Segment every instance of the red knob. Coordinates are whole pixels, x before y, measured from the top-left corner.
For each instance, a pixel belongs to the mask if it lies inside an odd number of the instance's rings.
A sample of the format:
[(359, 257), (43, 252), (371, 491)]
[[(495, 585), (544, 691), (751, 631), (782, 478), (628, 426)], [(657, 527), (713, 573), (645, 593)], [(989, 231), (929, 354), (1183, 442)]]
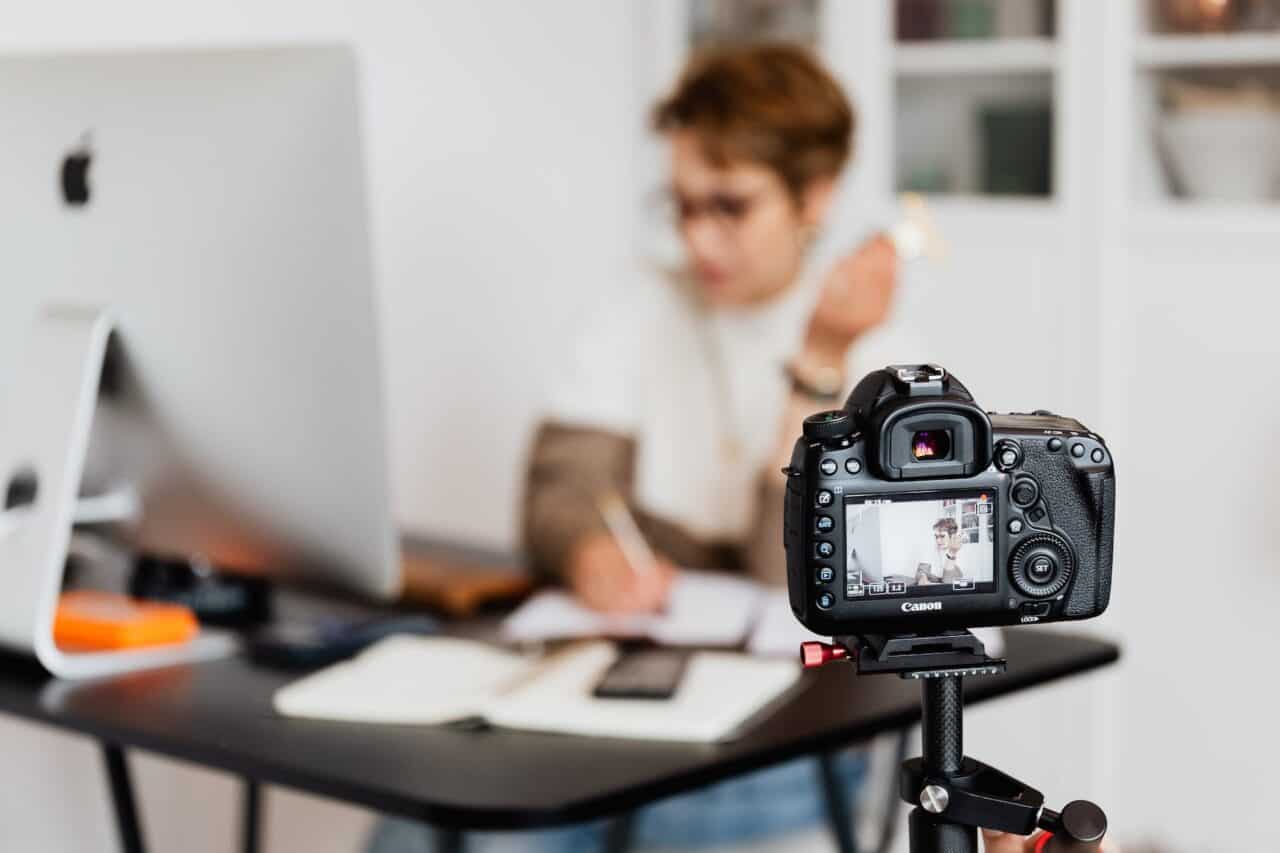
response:
[(847, 658), (848, 652), (846, 648), (838, 645), (815, 641), (801, 643), (801, 662), (805, 668), (817, 667), (834, 660), (841, 660)]

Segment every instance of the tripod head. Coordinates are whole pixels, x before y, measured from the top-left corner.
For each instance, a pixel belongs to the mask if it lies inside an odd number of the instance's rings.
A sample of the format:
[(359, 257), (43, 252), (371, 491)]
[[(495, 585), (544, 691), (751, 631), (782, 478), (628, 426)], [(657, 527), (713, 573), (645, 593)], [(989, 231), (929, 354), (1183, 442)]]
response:
[(1075, 800), (1058, 812), (1045, 808), (1043, 795), (1037, 789), (963, 754), (962, 719), (962, 677), (1003, 673), (1007, 661), (988, 656), (982, 642), (966, 629), (927, 634), (845, 636), (833, 638), (833, 643), (808, 642), (801, 645), (801, 661), (807, 668), (845, 659), (856, 663), (859, 675), (893, 674), (922, 682), (923, 756), (904, 761), (899, 776), (899, 796), (914, 807), (909, 820), (911, 853), (977, 853), (977, 827), (1028, 836), (1038, 828), (1047, 832), (1037, 847), (1037, 853), (1097, 853), (1108, 825), (1103, 810), (1089, 801)]

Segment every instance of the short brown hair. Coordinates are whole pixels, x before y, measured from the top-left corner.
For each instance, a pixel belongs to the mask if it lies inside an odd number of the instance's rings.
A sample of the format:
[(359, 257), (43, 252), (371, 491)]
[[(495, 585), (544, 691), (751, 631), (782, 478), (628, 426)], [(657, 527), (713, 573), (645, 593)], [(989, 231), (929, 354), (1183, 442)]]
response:
[(948, 535), (954, 535), (958, 530), (958, 526), (955, 519), (948, 517), (938, 519), (934, 524), (932, 528), (936, 531), (940, 530), (945, 532)]
[(764, 164), (780, 176), (795, 196), (817, 179), (837, 177), (850, 156), (856, 119), (852, 104), (831, 74), (806, 49), (790, 44), (759, 44), (716, 49), (695, 57), (684, 70), (673, 92), (653, 107), (652, 124), (658, 132), (688, 129), (698, 135), (705, 155), (716, 165), (745, 161)]

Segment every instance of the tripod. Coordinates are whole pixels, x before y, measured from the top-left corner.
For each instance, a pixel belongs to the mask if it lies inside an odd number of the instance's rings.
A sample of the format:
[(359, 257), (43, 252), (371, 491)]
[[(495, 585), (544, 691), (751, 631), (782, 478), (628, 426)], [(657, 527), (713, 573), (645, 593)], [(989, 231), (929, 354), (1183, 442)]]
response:
[(1101, 808), (1083, 799), (1071, 802), (1059, 813), (1044, 807), (1040, 791), (963, 754), (962, 677), (1003, 673), (1007, 661), (989, 657), (979, 639), (966, 630), (925, 635), (875, 635), (835, 637), (832, 644), (813, 642), (801, 644), (801, 658), (807, 668), (849, 658), (855, 661), (860, 675), (896, 673), (902, 678), (922, 681), (922, 757), (905, 760), (899, 773), (899, 795), (914, 807), (909, 818), (910, 853), (977, 853), (977, 828), (982, 827), (1027, 836), (1039, 827), (1049, 833), (1037, 844), (1037, 853), (1097, 853), (1108, 825)]

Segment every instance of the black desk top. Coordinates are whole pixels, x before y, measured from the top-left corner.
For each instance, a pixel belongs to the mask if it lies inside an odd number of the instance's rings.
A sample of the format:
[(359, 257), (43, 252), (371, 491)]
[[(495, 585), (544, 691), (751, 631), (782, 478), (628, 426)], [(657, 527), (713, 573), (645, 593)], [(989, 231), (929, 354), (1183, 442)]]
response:
[[(272, 712), (271, 695), (291, 676), (257, 669), (241, 658), (154, 671), (88, 683), (54, 682), (27, 661), (0, 659), (0, 712), (301, 790), (461, 829), (530, 827), (597, 818), (797, 756), (863, 740), (919, 720), (919, 684), (889, 676), (857, 678), (852, 666), (833, 665), (805, 674), (802, 688), (737, 742), (714, 745), (665, 744), (506, 731), (351, 724), (285, 719)], [(967, 679), (966, 700), (979, 701), (1106, 665), (1118, 659), (1118, 648), (1108, 642), (1036, 628), (1007, 631), (1008, 674)]]

